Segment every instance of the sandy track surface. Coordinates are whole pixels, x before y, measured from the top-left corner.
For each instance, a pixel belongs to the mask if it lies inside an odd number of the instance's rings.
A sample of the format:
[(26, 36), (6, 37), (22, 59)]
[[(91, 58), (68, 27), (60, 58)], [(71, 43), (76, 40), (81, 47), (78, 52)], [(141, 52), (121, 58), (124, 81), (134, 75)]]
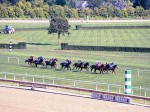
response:
[(58, 94), (42, 92), (33, 91), (29, 90), (25, 90), (10, 88), (0, 87), (0, 112), (150, 112), (150, 108), (134, 105), (125, 104), (112, 102), (99, 100), (92, 99), (80, 97), (71, 96), (67, 95)]

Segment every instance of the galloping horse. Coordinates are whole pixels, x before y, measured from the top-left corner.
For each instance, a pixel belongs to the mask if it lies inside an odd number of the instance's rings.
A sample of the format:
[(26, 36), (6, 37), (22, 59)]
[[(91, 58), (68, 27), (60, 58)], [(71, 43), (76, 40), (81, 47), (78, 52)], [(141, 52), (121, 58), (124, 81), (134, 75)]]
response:
[(82, 69), (87, 69), (85, 70), (89, 71), (89, 62), (85, 62), (84, 64), (83, 62), (80, 68), (80, 72)]
[(28, 65), (31, 65), (31, 67), (34, 62), (34, 60), (27, 59), (24, 61), (28, 63)]
[(107, 71), (108, 74), (108, 71), (112, 71), (112, 73), (115, 73), (115, 70), (118, 66), (116, 64), (111, 67), (110, 68), (109, 64), (106, 64), (104, 67), (103, 71)]
[(101, 66), (92, 65), (90, 66), (91, 70), (91, 73), (94, 68), (94, 70), (95, 74), (97, 69), (98, 71), (99, 69), (100, 73), (103, 73), (104, 64), (99, 65)]
[(57, 66), (57, 61), (59, 61), (55, 58), (50, 64), (50, 61), (45, 61), (46, 66), (45, 64), (46, 68), (49, 64), (51, 68), (55, 68), (56, 70)]
[(68, 63), (64, 62), (60, 63), (61, 67), (61, 69), (65, 68), (63, 69), (67, 68), (67, 70), (70, 69), (71, 71), (71, 67), (70, 66), (72, 62), (70, 60)]
[(74, 63), (73, 66), (73, 70), (75, 68), (79, 70), (81, 68), (82, 62), (80, 63)]
[(36, 60), (33, 62), (35, 63), (35, 67), (39, 67), (36, 65), (40, 65), (44, 66), (44, 64), (45, 66), (44, 61), (40, 61)]

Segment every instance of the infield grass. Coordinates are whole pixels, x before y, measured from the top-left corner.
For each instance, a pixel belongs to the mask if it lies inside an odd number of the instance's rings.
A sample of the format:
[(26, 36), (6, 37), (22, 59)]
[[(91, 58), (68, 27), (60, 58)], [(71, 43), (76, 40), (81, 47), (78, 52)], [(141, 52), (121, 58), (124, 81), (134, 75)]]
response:
[[(14, 43), (23, 42), (40, 44), (42, 45), (27, 44), (27, 49), (23, 50), (12, 50), (12, 52), (8, 52), (8, 49), (0, 50), (0, 72), (7, 72), (24, 74), (26, 73), (32, 75), (47, 76), (59, 78), (66, 78), (70, 79), (88, 81), (104, 83), (124, 85), (124, 70), (128, 68), (132, 70), (132, 77), (133, 83), (131, 84), (135, 87), (150, 88), (150, 71), (142, 71), (145, 70), (150, 70), (150, 53), (119, 52), (115, 52), (93, 51), (64, 51), (60, 50), (60, 45), (57, 44), (57, 34), (50, 35), (45, 31), (19, 31), (15, 34), (9, 35), (0, 34), (0, 43), (9, 43), (10, 39), (12, 39)], [(98, 30), (75, 30), (75, 26), (73, 23), (70, 36), (67, 35), (63, 36), (61, 34), (61, 42), (70, 43), (68, 44), (76, 45), (111, 46), (137, 47), (146, 47), (150, 48), (150, 29), (120, 29)], [(60, 70), (60, 64), (56, 70), (48, 68), (46, 69), (40, 66), (37, 68), (29, 66), (23, 61), (31, 55), (34, 55), (36, 58), (41, 55), (47, 60), (50, 58), (54, 57), (58, 58), (59, 63), (64, 61), (69, 58), (73, 61), (73, 63), (78, 61), (79, 59), (84, 60), (90, 62), (90, 65), (95, 63), (95, 61), (99, 61), (103, 63), (109, 63), (113, 61), (120, 67), (116, 69), (116, 74), (99, 74), (99, 72), (95, 73), (84, 71), (81, 72), (76, 70)], [(20, 59), (20, 63), (18, 64), (16, 59), (10, 58), (10, 63), (8, 63), (6, 57), (17, 57)], [(32, 22), (32, 25), (28, 24), (28, 27), (42, 27), (48, 25), (44, 23), (45, 24), (34, 26)], [(22, 28), (26, 24), (15, 24), (17, 28)], [(88, 86), (90, 88), (94, 88), (87, 85), (80, 84), (80, 87), (84, 87)], [(146, 23), (131, 23), (129, 24), (141, 25)], [(101, 87), (98, 87), (98, 89), (107, 90)], [(116, 23), (116, 25), (120, 25), (120, 23)], [(92, 26), (94, 24), (87, 24)], [(47, 43), (49, 45), (43, 45)], [(62, 82), (58, 82), (59, 85)], [(113, 90), (116, 91), (115, 87)], [(87, 25), (86, 23), (82, 25)], [(138, 68), (139, 70), (139, 75), (138, 72)], [(121, 23), (124, 24), (126, 23)]]

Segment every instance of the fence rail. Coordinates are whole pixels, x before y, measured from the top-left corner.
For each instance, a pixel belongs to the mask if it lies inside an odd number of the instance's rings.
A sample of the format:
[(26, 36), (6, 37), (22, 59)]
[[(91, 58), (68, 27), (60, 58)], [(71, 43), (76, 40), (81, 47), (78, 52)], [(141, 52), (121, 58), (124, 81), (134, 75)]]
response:
[[(124, 85), (120, 85), (104, 83), (94, 82), (78, 80), (67, 79), (65, 78), (60, 78), (45, 76), (40, 76), (24, 74), (10, 73), (4, 72), (0, 72), (0, 78), (3, 79), (11, 80), (26, 81), (36, 83), (50, 84), (55, 85), (60, 85), (73, 87), (77, 88), (81, 88), (97, 90), (105, 91), (110, 92), (114, 92), (113, 88), (114, 89), (115, 87), (115, 92), (118, 93), (122, 93), (123, 95), (124, 91)], [(132, 95), (144, 96), (145, 97), (150, 97), (150, 89), (139, 87), (132, 87)], [(87, 86), (82, 86), (85, 85)], [(138, 94), (137, 92), (138, 90)]]
[(58, 85), (46, 84), (40, 83), (30, 82), (24, 81), (12, 80), (4, 79), (0, 79), (1, 82), (6, 82), (17, 83), (18, 86), (27, 86), (32, 88), (30, 89), (40, 88), (44, 88), (46, 89), (48, 87), (52, 87), (64, 89), (71, 90), (79, 91), (80, 94), (81, 90), (83, 92), (87, 92), (91, 94), (92, 97), (92, 93), (96, 93), (99, 94), (99, 93), (104, 95), (108, 95), (120, 97), (126, 97), (134, 99), (143, 100), (144, 100), (144, 105), (148, 106), (150, 106), (145, 102), (150, 101), (150, 97), (146, 97), (131, 95), (127, 95), (118, 93), (108, 92), (96, 90), (82, 88), (78, 88), (66, 86)]
[[(67, 79), (63, 78), (47, 77), (44, 76), (42, 77), (34, 75), (22, 74), (10, 73), (4, 72), (0, 72), (0, 78), (8, 79), (12, 79), (14, 80), (19, 79), (21, 81), (27, 81), (47, 83), (61, 85), (65, 85), (75, 87), (79, 87), (84, 88), (82, 87), (89, 89), (89, 88), (91, 89), (105, 91), (111, 92), (124, 93), (124, 85), (120, 85), (104, 83), (93, 82), (77, 80)], [(132, 95), (137, 95), (141, 96), (150, 97), (150, 89), (145, 88), (141, 87), (132, 87)], [(22, 64), (25, 60), (24, 58), (14, 57), (12, 57), (0, 56), (0, 58), (8, 60), (5, 62), (8, 63), (14, 63), (14, 59), (16, 63), (14, 64)], [(137, 74), (139, 77), (140, 73), (141, 72), (150, 72), (150, 70), (143, 70), (137, 69), (133, 69), (133, 71), (137, 71)], [(121, 69), (124, 69), (120, 67), (118, 67)]]

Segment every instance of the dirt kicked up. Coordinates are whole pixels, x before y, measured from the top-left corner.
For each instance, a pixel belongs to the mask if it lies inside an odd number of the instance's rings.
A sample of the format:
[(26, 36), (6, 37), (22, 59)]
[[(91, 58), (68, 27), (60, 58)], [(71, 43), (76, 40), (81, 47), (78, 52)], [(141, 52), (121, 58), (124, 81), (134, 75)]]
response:
[(150, 112), (150, 108), (141, 106), (125, 104), (112, 102), (99, 100), (72, 96), (59, 94), (42, 92), (32, 91), (28, 90), (16, 89), (12, 88), (0, 87), (0, 112)]

